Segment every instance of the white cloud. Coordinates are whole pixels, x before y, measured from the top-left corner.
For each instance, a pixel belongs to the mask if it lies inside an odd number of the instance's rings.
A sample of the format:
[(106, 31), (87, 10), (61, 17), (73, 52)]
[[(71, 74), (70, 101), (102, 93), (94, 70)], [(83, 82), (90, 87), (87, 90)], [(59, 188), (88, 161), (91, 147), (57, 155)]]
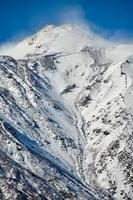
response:
[(92, 33), (105, 39), (109, 41), (117, 44), (122, 43), (133, 43), (133, 37), (130, 36), (127, 31), (118, 30), (114, 31), (106, 30), (99, 27), (97, 25), (90, 21), (86, 20), (85, 14), (84, 11), (80, 5), (77, 5), (73, 7), (68, 7), (60, 13), (59, 17), (59, 21), (62, 25), (63, 24), (67, 23), (76, 24), (82, 27), (88, 31), (90, 33)]

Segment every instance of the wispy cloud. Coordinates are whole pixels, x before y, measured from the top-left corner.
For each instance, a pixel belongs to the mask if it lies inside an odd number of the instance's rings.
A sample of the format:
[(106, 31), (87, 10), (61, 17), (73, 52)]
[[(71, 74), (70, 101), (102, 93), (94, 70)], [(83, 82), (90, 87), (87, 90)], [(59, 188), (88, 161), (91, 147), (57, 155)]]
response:
[(15, 47), (18, 43), (22, 41), (26, 38), (30, 36), (29, 32), (23, 31), (22, 31), (16, 35), (10, 39), (10, 40), (0, 44), (0, 55), (5, 55), (9, 53), (7, 52), (11, 51), (9, 50)]
[(118, 29), (114, 31), (115, 30), (104, 29), (98, 26), (94, 23), (85, 18), (85, 14), (83, 9), (80, 5), (76, 5), (73, 7), (68, 7), (62, 11), (59, 15), (59, 21), (61, 24), (68, 23), (72, 24), (76, 24), (82, 27), (87, 30), (91, 33), (98, 35), (107, 40), (111, 42), (119, 44), (120, 43), (133, 43), (133, 37), (125, 30), (120, 30)]

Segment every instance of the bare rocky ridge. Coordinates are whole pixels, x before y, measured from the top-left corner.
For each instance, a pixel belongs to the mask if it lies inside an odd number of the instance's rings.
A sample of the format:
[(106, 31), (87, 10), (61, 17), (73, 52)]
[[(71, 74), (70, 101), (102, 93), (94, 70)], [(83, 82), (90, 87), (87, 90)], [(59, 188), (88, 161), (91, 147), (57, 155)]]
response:
[(8, 56), (0, 56), (0, 140), (1, 144), (0, 149), (0, 199), (79, 199), (83, 200), (88, 199), (124, 199), (129, 200), (133, 198), (133, 176), (132, 161), (133, 159), (132, 150), (133, 117), (132, 112), (133, 106), (132, 102), (133, 92), (132, 88), (133, 68), (133, 45), (121, 45), (115, 46), (91, 34), (76, 26), (68, 25), (58, 27), (48, 26), (30, 38), (24, 40), (15, 47), (7, 52)]

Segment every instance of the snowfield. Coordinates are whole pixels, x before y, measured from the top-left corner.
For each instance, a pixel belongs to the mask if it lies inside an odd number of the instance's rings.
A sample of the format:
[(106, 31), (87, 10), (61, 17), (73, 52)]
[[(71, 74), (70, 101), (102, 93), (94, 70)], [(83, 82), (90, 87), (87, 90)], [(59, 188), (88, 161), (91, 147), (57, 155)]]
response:
[(94, 34), (83, 29), (76, 25), (71, 25), (55, 26), (51, 25), (44, 28), (39, 32), (21, 42), (14, 47), (5, 51), (0, 57), (0, 167), (0, 199), (60, 199), (90, 200), (101, 199), (105, 199), (129, 200), (133, 199), (133, 144), (132, 146), (133, 135), (133, 44), (114, 44)]

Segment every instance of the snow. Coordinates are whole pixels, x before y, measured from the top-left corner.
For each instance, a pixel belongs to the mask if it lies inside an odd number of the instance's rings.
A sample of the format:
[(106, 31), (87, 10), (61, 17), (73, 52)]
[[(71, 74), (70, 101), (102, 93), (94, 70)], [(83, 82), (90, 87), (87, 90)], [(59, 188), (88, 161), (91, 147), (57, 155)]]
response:
[[(119, 159), (119, 154), (124, 151), (127, 145), (130, 150), (130, 145), (126, 143), (126, 138), (128, 141), (132, 130), (132, 121), (128, 115), (132, 115), (133, 103), (132, 104), (133, 94), (133, 86), (132, 82), (133, 78), (133, 44), (127, 45), (124, 44), (116, 45), (86, 31), (77, 26), (68, 25), (62, 26), (49, 26), (44, 28), (39, 32), (16, 45), (14, 48), (7, 50), (7, 54), (18, 60), (11, 61), (10, 58), (0, 58), (1, 65), (1, 78), (0, 80), (1, 88), (7, 88), (9, 94), (7, 94), (1, 89), (2, 93), (0, 105), (1, 118), (9, 123), (20, 132), (14, 137), (29, 149), (53, 163), (60, 168), (70, 175), (71, 174), (87, 185), (92, 185), (102, 191), (107, 190), (117, 199), (121, 199), (121, 186), (127, 196), (130, 189), (130, 184), (125, 184), (126, 176), (123, 171), (124, 167)], [(19, 152), (14, 159), (18, 161), (21, 165), (25, 164), (29, 170), (38, 171), (43, 175), (43, 168), (39, 165), (38, 167), (32, 164), (28, 152), (24, 157), (24, 161), (19, 160)], [(8, 151), (15, 155), (15, 146), (9, 145)], [(112, 184), (115, 182), (116, 189), (112, 189)], [(8, 78), (10, 73), (14, 78)], [(46, 56), (50, 56), (50, 61)], [(104, 134), (106, 130), (109, 134)], [(66, 90), (71, 87), (70, 91)], [(89, 100), (85, 101), (88, 96)]]

